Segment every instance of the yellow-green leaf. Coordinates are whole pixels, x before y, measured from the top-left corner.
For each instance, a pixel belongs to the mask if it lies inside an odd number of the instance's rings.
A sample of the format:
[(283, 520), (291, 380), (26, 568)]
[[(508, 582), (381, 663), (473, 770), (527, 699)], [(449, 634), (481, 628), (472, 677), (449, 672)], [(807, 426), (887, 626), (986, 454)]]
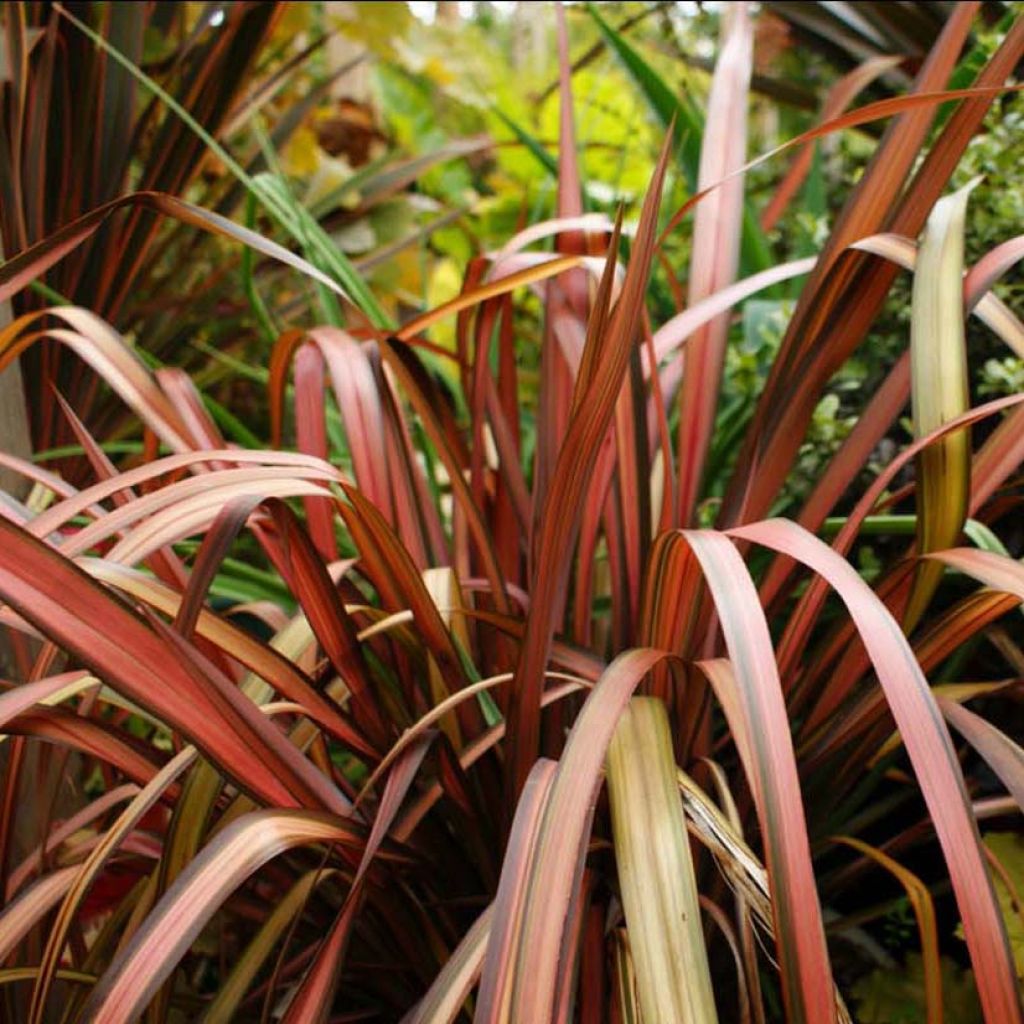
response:
[[(936, 203), (929, 218), (920, 245), (912, 292), (911, 355), (912, 402), (915, 437), (923, 437), (968, 410), (969, 404), (962, 290), (964, 263), (964, 229), (968, 196), (977, 183), (977, 179)], [(917, 458), (918, 496), (918, 554), (923, 554), (954, 545), (967, 517), (970, 486), (970, 433), (965, 429), (953, 432), (925, 448)], [(905, 627), (909, 633), (921, 616), (942, 577), (942, 566), (925, 563), (918, 568), (906, 615)]]
[(717, 1021), (704, 941), (694, 870), (676, 780), (676, 769), (668, 717), (664, 704), (655, 698), (634, 698), (620, 719), (607, 754), (607, 775), (619, 881), (643, 1020), (694, 1024)]
[[(852, 991), (857, 1004), (857, 1020), (862, 1024), (928, 1024), (924, 995), (925, 975), (922, 957), (916, 953), (910, 953), (902, 969), (878, 968), (856, 982)], [(942, 957), (941, 962), (943, 1001), (947, 1011), (946, 1020), (960, 1024), (979, 1024), (983, 1020), (971, 971), (960, 968), (950, 957)]]

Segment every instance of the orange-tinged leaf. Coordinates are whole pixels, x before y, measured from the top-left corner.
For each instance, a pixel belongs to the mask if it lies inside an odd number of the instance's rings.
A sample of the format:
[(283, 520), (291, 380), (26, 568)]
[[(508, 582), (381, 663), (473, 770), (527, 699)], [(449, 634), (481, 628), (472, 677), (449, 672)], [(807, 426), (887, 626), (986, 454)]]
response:
[(146, 918), (142, 926), (106, 970), (91, 995), (83, 1017), (118, 1024), (126, 1024), (137, 1019), (183, 955), (225, 899), (259, 867), (277, 855), (296, 846), (318, 843), (336, 844), (349, 854), (364, 845), (360, 829), (332, 815), (298, 810), (268, 810), (249, 813), (220, 832), (187, 867)]
[(854, 837), (840, 836), (834, 840), (848, 846), (870, 858), (896, 878), (905, 890), (916, 917), (921, 941), (921, 952), (923, 964), (926, 1012), (929, 1024), (943, 1024), (943, 995), (939, 946), (933, 900), (927, 887), (919, 877), (882, 851)]
[[(893, 55), (871, 57), (839, 79), (828, 91), (821, 112), (821, 121), (828, 121), (839, 115), (859, 93), (879, 77), (899, 66), (905, 58)], [(814, 152), (814, 144), (807, 144), (795, 155), (789, 168), (762, 214), (760, 222), (762, 230), (768, 232), (775, 225), (804, 181), (811, 168)]]
[(653, 253), (655, 222), (672, 140), (667, 138), (646, 197), (636, 241), (621, 295), (604, 334), (589, 341), (573, 398), (573, 414), (541, 512), (535, 545), (536, 555), (525, 634), (507, 713), (510, 731), (509, 770), (506, 780), (506, 803), (512, 807), (538, 753), (540, 730), (539, 715), (543, 676), (571, 567), (572, 548), (580, 527), (581, 501), (609, 428), (635, 340)]
[[(813, 128), (746, 163), (728, 175), (695, 193), (673, 214), (659, 236), (659, 244), (672, 232), (689, 212), (708, 195), (725, 184), (730, 179), (741, 175), (792, 147), (808, 143), (845, 129), (857, 127), (900, 114), (919, 112), (950, 101), (965, 100), (992, 101), (1002, 93), (1017, 91), (1024, 87), (1016, 85), (984, 85), (961, 89), (928, 91), (880, 100), (846, 113)], [(862, 227), (862, 233), (870, 233), (870, 227), (865, 231)]]
[(841, 556), (795, 524), (780, 519), (732, 529), (731, 536), (765, 545), (799, 560), (824, 576), (842, 597), (864, 643), (911, 760), (947, 864), (963, 923), (986, 1018), (1019, 1024), (1023, 1017), (1004, 927), (981, 850), (980, 836), (952, 742), (929, 686), (901, 629), (877, 596)]
[(348, 802), (232, 684), (212, 673), (203, 678), (188, 669), (170, 646), (105, 589), (59, 553), (7, 521), (0, 519), (0, 594), (15, 610), (113, 687), (192, 739), (200, 750), (246, 790), (273, 805), (328, 807), (345, 814)]
[(169, 785), (196, 759), (196, 749), (187, 747), (146, 784), (112, 826), (103, 833), (100, 841), (81, 865), (70, 889), (66, 894), (47, 938), (33, 992), (29, 1013), (29, 1024), (40, 1024), (45, 1018), (46, 1003), (67, 937), (74, 919), (87, 892), (119, 845), (145, 814), (164, 794)]
[[(176, 409), (139, 359), (117, 332), (93, 313), (77, 307), (65, 306), (23, 315), (0, 330), (0, 370), (38, 341), (51, 339), (65, 345), (97, 372), (141, 419), (172, 449), (182, 451), (192, 447), (189, 431)], [(34, 330), (36, 324), (51, 315), (67, 325)], [(0, 279), (9, 265), (5, 264), (0, 269)]]
[(538, 255), (534, 261), (524, 260), (527, 264), (525, 268), (488, 281), (408, 321), (394, 335), (401, 341), (408, 341), (440, 320), (492, 298), (506, 294), (518, 288), (549, 279), (573, 268), (585, 265), (587, 261), (584, 257), (575, 255), (553, 257)]

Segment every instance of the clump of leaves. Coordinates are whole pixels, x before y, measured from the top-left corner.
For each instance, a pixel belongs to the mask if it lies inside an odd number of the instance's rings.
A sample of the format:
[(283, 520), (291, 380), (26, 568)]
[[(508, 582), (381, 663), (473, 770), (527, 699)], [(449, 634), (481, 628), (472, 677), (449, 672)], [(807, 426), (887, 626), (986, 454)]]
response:
[[(67, 402), (60, 410), (87, 456), (93, 482), (81, 487), (8, 455), (2, 460), (37, 485), (28, 501), (5, 500), (0, 527), (0, 615), (9, 666), (0, 704), (7, 753), (0, 797), (2, 997), (10, 1018), (40, 1023), (59, 1005), (67, 1020), (204, 1019), (476, 1021), (850, 1020), (849, 996), (868, 1021), (892, 1010), (866, 955), (848, 992), (832, 965), (873, 949), (887, 908), (863, 905), (881, 873), (907, 895), (917, 930), (903, 981), (930, 1020), (956, 1019), (970, 981), (950, 975), (937, 920), (959, 919), (984, 1020), (1021, 1021), (1020, 991), (1005, 915), (977, 819), (1013, 824), (1024, 802), (1020, 749), (999, 723), (1016, 696), (1022, 651), (999, 621), (1024, 601), (1024, 571), (1002, 540), (1020, 507), (1024, 394), (970, 406), (965, 318), (973, 316), (1020, 355), (1024, 324), (990, 289), (1024, 251), (1011, 236), (965, 267), (970, 188), (945, 193), (965, 147), (1024, 55), (1024, 21), (1015, 22), (966, 90), (945, 92), (980, 5), (956, 5), (908, 94), (837, 115), (791, 145), (892, 118), (820, 253), (775, 265), (743, 186), (753, 13), (738, 3), (727, 9), (706, 111), (679, 99), (619, 32), (600, 30), (669, 129), (635, 226), (583, 211), (566, 25), (561, 11), (557, 217), (530, 225), (469, 265), (457, 297), (393, 326), (371, 289), (273, 182), (255, 189), (309, 244), (297, 253), (218, 219), (212, 225), (318, 284), (316, 305), (338, 322), (280, 334), (267, 366), (271, 443), (251, 450), (228, 443), (186, 374), (150, 369), (108, 322), (79, 306), (28, 312), (0, 332), (0, 368), (36, 344), (61, 344), (84, 358), (142, 423), (146, 458), (116, 467)], [(868, 336), (900, 267), (913, 272), (909, 342), (811, 487), (793, 487), (802, 445), (837, 373)], [(713, 458), (732, 310), (767, 287), (805, 278), (752, 410), (745, 409), (715, 494)], [(0, 267), (0, 298), (9, 297), (87, 240), (102, 216), (87, 214)], [(673, 315), (652, 319), (651, 270), (691, 211), (697, 220)], [(544, 327), (536, 381), (521, 382), (514, 310), (528, 288)], [(864, 488), (860, 479), (910, 399), (913, 437)], [(660, 208), (669, 169), (693, 178), (694, 194), (670, 216)], [(859, 536), (874, 536), (871, 581), (856, 570)], [(229, 577), (250, 587), (244, 604), (214, 602)], [(452, 349), (439, 348), (426, 333), (442, 320), (454, 324)], [(922, 157), (939, 101), (957, 101)], [(244, 536), (250, 559), (227, 568)], [(791, 518), (769, 518), (783, 499)]]

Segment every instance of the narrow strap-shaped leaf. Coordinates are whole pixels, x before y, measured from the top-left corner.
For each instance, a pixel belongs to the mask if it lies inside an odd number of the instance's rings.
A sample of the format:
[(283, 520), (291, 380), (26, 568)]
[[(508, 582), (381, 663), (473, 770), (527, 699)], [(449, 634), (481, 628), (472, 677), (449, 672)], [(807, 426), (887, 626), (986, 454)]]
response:
[(31, 531), (40, 538), (59, 529), (72, 519), (120, 491), (147, 483), (163, 475), (206, 464), (224, 462), (240, 465), (275, 465), (313, 469), (319, 467), (324, 479), (339, 479), (338, 473), (328, 464), (300, 453), (273, 451), (252, 451), (237, 449), (222, 449), (202, 452), (190, 451), (163, 457), (143, 465), (122, 471), (116, 478), (106, 478), (93, 485), (76, 492), (37, 515), (30, 525)]
[(329, 1018), (336, 988), (342, 959), (350, 937), (353, 923), (359, 906), (358, 901), (347, 901), (318, 950), (312, 964), (300, 982), (282, 1020), (282, 1024), (324, 1024)]
[(853, 837), (841, 836), (834, 841), (847, 845), (868, 857), (887, 871), (903, 886), (916, 917), (921, 941), (921, 951), (924, 971), (925, 1007), (929, 1024), (943, 1024), (943, 996), (940, 957), (934, 905), (931, 894), (919, 877), (881, 850)]
[(1002, 731), (985, 719), (956, 702), (939, 696), (939, 705), (947, 720), (981, 755), (1003, 783), (1022, 809), (1024, 809), (1024, 750)]
[(479, 556), (492, 586), (494, 596), (500, 611), (508, 608), (501, 569), (480, 510), (477, 506), (463, 474), (469, 466), (469, 458), (450, 412), (445, 406), (435, 385), (410, 347), (389, 338), (380, 344), (382, 355), (421, 417), (424, 427), (445, 465), (460, 510), (464, 515)]
[(988, 1020), (1020, 1023), (1022, 1018), (1019, 994), (1004, 927), (983, 856), (977, 826), (955, 752), (940, 711), (902, 631), (884, 605), (848, 562), (799, 526), (781, 519), (732, 529), (730, 535), (761, 544), (794, 557), (825, 577), (843, 599), (866, 647), (917, 776), (947, 864), (959, 908), (985, 1014)]
[(968, 297), (967, 303), (970, 310), (979, 300), (996, 282), (1017, 263), (1024, 259), (1024, 235), (1019, 235), (996, 246), (979, 259), (968, 272), (965, 281), (965, 293)]
[(206, 598), (209, 587), (223, 559), (259, 501), (256, 497), (246, 496), (228, 502), (218, 514), (212, 529), (204, 538), (201, 545), (175, 618), (175, 626), (186, 638), (191, 637)]
[[(869, 58), (841, 78), (828, 90), (821, 111), (821, 121), (827, 121), (840, 114), (857, 95), (879, 77), (899, 66), (904, 60), (902, 56), (887, 55)], [(813, 144), (806, 144), (794, 157), (790, 166), (761, 215), (760, 224), (763, 231), (768, 232), (777, 222), (804, 181), (811, 168), (815, 150)]]
[[(326, 420), (324, 405), (324, 362), (321, 354), (313, 344), (305, 343), (296, 353), (294, 370), (295, 390), (296, 445), (301, 450), (325, 460), (329, 459)], [(329, 500), (305, 498), (303, 502), (309, 531), (318, 550), (326, 562), (335, 561), (338, 557), (334, 526), (335, 521), (333, 503)]]
[(204, 402), (197, 386), (186, 371), (178, 367), (161, 366), (153, 372), (153, 377), (178, 413), (189, 432), (189, 438), (193, 447), (202, 448), (219, 448), (225, 446), (225, 439)]
[(752, 580), (738, 552), (725, 536), (711, 531), (684, 531), (678, 538), (689, 545), (702, 569), (724, 634), (735, 681), (739, 707), (746, 724), (742, 730), (754, 774), (750, 781), (756, 802), (768, 869), (783, 991), (789, 1020), (797, 1022), (835, 1021), (836, 1012), (832, 980), (810, 854), (806, 822), (789, 725), (769, 631)]
[(123, 208), (139, 207), (167, 216), (201, 229), (239, 242), (270, 258), (292, 267), (345, 299), (349, 297), (342, 287), (307, 261), (274, 242), (220, 215), (164, 193), (154, 192), (138, 192), (117, 198), (87, 213), (56, 231), (52, 235), (10, 258), (0, 268), (0, 301), (7, 299), (41, 275), (93, 235), (111, 215)]
[(51, 704), (60, 702), (88, 687), (98, 685), (98, 680), (84, 672), (72, 671), (49, 677), (24, 683), (0, 694), (0, 730), (8, 720), (38, 704)]
[(339, 813), (347, 812), (347, 802), (255, 707), (230, 684), (220, 689), (212, 679), (204, 682), (187, 671), (173, 651), (129, 609), (69, 560), (16, 526), (0, 518), (0, 593), (18, 612), (111, 685), (193, 740), (203, 753), (248, 791), (269, 803), (286, 806), (332, 807)]
[[(61, 394), (57, 393), (56, 398), (63, 415), (68, 421), (77, 439), (82, 446), (96, 476), (101, 480), (110, 479), (118, 475), (118, 471), (96, 440), (90, 433)], [(182, 586), (187, 576), (186, 569), (172, 549), (168, 548), (153, 555), (148, 562), (148, 566), (158, 578), (176, 587)], [(112, 498), (116, 504), (126, 504), (135, 496), (131, 488), (113, 493)], [(102, 508), (94, 510), (102, 515)]]
[(403, 1019), (402, 1024), (451, 1024), (455, 1019), (481, 970), (481, 966), (489, 943), (490, 929), (493, 918), (493, 906), (489, 906), (476, 920), (444, 965), (427, 992), (417, 1005)]
[(636, 242), (621, 296), (605, 333), (589, 342), (583, 358), (595, 366), (590, 381), (582, 365), (573, 402), (574, 413), (541, 514), (536, 550), (537, 555), (525, 634), (508, 708), (510, 735), (506, 803), (511, 809), (539, 751), (540, 719), (539, 715), (543, 676), (570, 571), (572, 550), (582, 513), (581, 500), (608, 430), (631, 354), (653, 254), (654, 234), (670, 143), (670, 138), (663, 148), (645, 200)]
[(231, 1024), (248, 989), (280, 938), (289, 927), (296, 915), (302, 911), (316, 886), (335, 877), (338, 869), (310, 870), (301, 877), (274, 907), (237, 961), (233, 965), (229, 975), (220, 985), (216, 994), (201, 1018), (202, 1024)]
[[(959, 429), (1006, 409), (1024, 404), (1024, 395), (1014, 395), (987, 403), (946, 422), (925, 436), (914, 442), (892, 460), (860, 498), (833, 541), (832, 549), (844, 555), (850, 548), (863, 521), (875, 506), (885, 489), (904, 465), (935, 440), (952, 431)], [(823, 579), (815, 578), (801, 597), (797, 607), (788, 620), (779, 648), (779, 663), (788, 669), (794, 665), (796, 656), (803, 646), (827, 593), (827, 585)], [(842, 696), (841, 688), (833, 686), (826, 696), (827, 704), (813, 713), (814, 719), (837, 706)]]
[[(204, 608), (198, 615), (196, 633), (229, 654), (258, 678), (258, 688), (266, 691), (268, 686), (282, 696), (300, 705), (317, 724), (356, 752), (374, 756), (374, 749), (328, 699), (318, 691), (292, 660), (272, 646), (262, 644), (248, 633)], [(101, 580), (157, 610), (173, 617), (180, 606), (181, 597), (165, 586), (138, 571), (97, 559), (83, 559), (83, 567), (95, 578)], [(292, 636), (301, 635), (297, 650), (312, 642), (313, 637), (307, 622), (302, 618), (288, 629)], [(247, 682), (240, 689), (261, 704), (272, 695), (269, 690), (260, 698)]]
[[(394, 332), (394, 336), (402, 341), (409, 341), (435, 323), (468, 308), (479, 305), (486, 300), (507, 294), (516, 289), (554, 277), (576, 267), (586, 265), (588, 258), (577, 255), (551, 256), (538, 254), (535, 260), (525, 260), (525, 269), (495, 275), (474, 288), (463, 292), (456, 297), (411, 319)], [(0, 283), (4, 279), (0, 272)]]
[[(911, 393), (915, 436), (921, 438), (966, 411), (969, 406), (967, 362), (962, 294), (964, 231), (968, 197), (976, 181), (937, 202), (928, 221), (919, 250), (913, 285), (911, 329)], [(923, 449), (917, 457), (918, 554), (924, 554), (955, 544), (967, 516), (970, 483), (970, 433), (965, 429), (950, 433)], [(903, 625), (909, 632), (919, 620), (938, 585), (943, 570), (935, 563), (924, 562), (918, 567)]]
[(70, 890), (65, 896), (54, 923), (50, 930), (40, 963), (40, 969), (32, 994), (28, 1020), (30, 1024), (40, 1024), (45, 1018), (46, 1003), (63, 949), (74, 918), (88, 890), (130, 830), (134, 828), (145, 814), (163, 795), (168, 786), (196, 759), (195, 747), (186, 747), (150, 780), (102, 837), (82, 864)]
[[(713, 75), (701, 151), (699, 189), (728, 177), (728, 182), (708, 196), (696, 209), (688, 288), (689, 307), (733, 283), (739, 263), (740, 233), (743, 211), (743, 176), (731, 174), (746, 162), (748, 92), (753, 60), (753, 29), (745, 2), (732, 3), (723, 11), (720, 52)], [(677, 525), (684, 526), (691, 522), (701, 486), (707, 454), (715, 424), (729, 323), (729, 316), (723, 313), (698, 329), (688, 341), (682, 388), (679, 396)]]
[[(372, 293), (347, 259), (315, 218), (293, 198), (283, 178), (269, 174), (249, 175), (233, 157), (187, 108), (106, 39), (57, 2), (56, 9), (127, 73), (140, 83), (176, 115), (163, 121), (161, 137), (156, 144), (158, 152), (172, 151), (180, 144), (179, 137), (184, 135), (193, 148), (203, 144), (218, 157), (244, 188), (321, 264), (328, 268), (374, 325), (380, 327), (387, 326), (387, 319)], [(268, 23), (261, 19), (273, 13), (256, 8), (256, 19), (246, 18), (247, 9), (239, 8), (240, 16), (229, 20), (238, 26), (254, 19), (255, 36), (221, 38), (222, 43), (240, 43), (235, 61), (228, 58), (223, 68), (210, 61), (200, 68), (201, 72), (243, 68)], [(152, 180), (157, 184), (181, 185), (185, 182), (161, 175)], [(340, 288), (317, 270), (321, 283), (344, 295)], [(205, 91), (200, 81), (195, 82), (197, 95), (203, 96)], [(135, 250), (138, 258), (146, 246), (136, 245)]]
[[(536, 451), (533, 479), (533, 519), (535, 524), (547, 495), (556, 466), (560, 444), (568, 428), (574, 380), (578, 364), (565, 342), (566, 338), (579, 334), (581, 326), (588, 318), (589, 300), (585, 275), (578, 271), (568, 271), (547, 285), (537, 405)], [(567, 25), (563, 7), (560, 2), (556, 7), (559, 78), (559, 124), (557, 178), (557, 219), (563, 222), (578, 218), (584, 208), (577, 148)], [(565, 230), (555, 237), (556, 252), (566, 254), (581, 254), (587, 251), (586, 237), (581, 231)], [(609, 262), (614, 262), (616, 249), (611, 247)], [(601, 308), (599, 296), (594, 307)]]
[(97, 819), (107, 814), (119, 804), (131, 799), (139, 792), (140, 787), (132, 782), (115, 787), (87, 805), (59, 825), (53, 826), (45, 841), (27, 856), (10, 872), (5, 898), (9, 903), (28, 878), (43, 866), (46, 854), (51, 854), (79, 830), (87, 827)]
[(676, 767), (669, 721), (664, 704), (656, 698), (634, 697), (620, 718), (608, 750), (607, 776), (617, 868), (624, 910), (637, 977), (637, 987), (645, 1019), (679, 1022), (683, 1024), (714, 1024), (717, 1020), (693, 865), (676, 780)]
[[(115, 330), (90, 311), (76, 307), (62, 306), (20, 317), (0, 331), (0, 369), (5, 366), (35, 343), (49, 338), (68, 347), (99, 374), (134, 412), (173, 450), (186, 450), (192, 447), (188, 429), (175, 407), (141, 361)], [(29, 331), (46, 315), (52, 315), (65, 325)]]
[(301, 811), (269, 810), (250, 813), (227, 827), (200, 852), (151, 911), (136, 934), (112, 962), (93, 991), (83, 1014), (84, 1019), (101, 1020), (115, 1024), (128, 1024), (137, 1017), (170, 974), (175, 965), (226, 898), (260, 866), (286, 850), (311, 843), (336, 843), (351, 856), (352, 849), (364, 845), (360, 830), (335, 816)]
[(398, 759), (391, 770), (355, 874), (341, 910), (291, 1001), (284, 1019), (284, 1024), (323, 1024), (329, 1017), (344, 955), (360, 905), (364, 878), (400, 807), (423, 761), (435, 734), (423, 733)]
[(346, 485), (344, 489), (350, 504), (342, 507), (341, 513), (360, 552), (365, 573), (378, 589), (385, 607), (393, 611), (410, 609), (426, 645), (437, 660), (440, 668), (459, 684), (465, 681), (464, 668), (451, 636), (419, 572), (407, 552), (383, 517), (358, 489)]
[[(600, 13), (596, 4), (588, 3), (586, 7), (610, 49), (621, 61), (625, 69), (640, 89), (655, 115), (666, 129), (675, 122), (677, 142), (676, 150), (683, 175), (690, 193), (697, 192), (702, 154), (702, 140), (707, 127), (705, 116), (686, 91), (671, 87), (621, 32), (610, 26)], [(767, 243), (749, 204), (743, 211), (743, 262), (746, 274), (764, 270), (771, 262)]]
[(668, 655), (651, 649), (635, 649), (622, 654), (607, 668), (577, 717), (558, 765), (539, 829), (533, 839), (536, 851), (523, 897), (522, 924), (516, 936), (510, 991), (495, 1008), (496, 1016), (484, 1018), (503, 1022), (528, 1021), (544, 1024), (552, 1020), (559, 961), (571, 904), (581, 881), (587, 838), (606, 752), (620, 714), (643, 677)]
[(22, 712), (6, 722), (5, 728), (9, 733), (28, 736), (82, 752), (117, 769), (134, 782), (144, 786), (159, 771), (160, 765), (148, 757), (148, 749), (107, 724), (79, 715), (60, 707), (39, 706)]
[(972, 491), (969, 511), (973, 516), (1024, 461), (1024, 408), (1018, 408), (1010, 412), (988, 438), (977, 453), (972, 466)]
[[(832, 125), (887, 110), (904, 114), (888, 128), (885, 137), (836, 226), (817, 273), (805, 289), (759, 403), (754, 426), (743, 447), (722, 507), (721, 522), (732, 523), (765, 515), (791, 465), (825, 383), (863, 337), (886, 294), (895, 272), (890, 268), (867, 269), (862, 258), (843, 254), (846, 246), (858, 237), (897, 225), (903, 234), (917, 235), (931, 205), (943, 189), (955, 159), (969, 138), (952, 131), (952, 120), (932, 151), (942, 150), (943, 158), (931, 164), (927, 178), (918, 177), (903, 201), (896, 199), (912, 167), (935, 108), (926, 98), (944, 85), (969, 29), (974, 7), (963, 3), (956, 8), (918, 78), (915, 93), (873, 104), (833, 120)], [(956, 92), (958, 98), (980, 101), (995, 94), (989, 91), (1009, 73), (1020, 52), (1007, 64), (1003, 59), (1024, 42), (1024, 37), (1006, 41), (1010, 49), (994, 58), (993, 72), (1002, 67), (1003, 75), (987, 79), (977, 89)], [(827, 281), (823, 273), (835, 265), (841, 273)], [(800, 380), (800, 389), (793, 389), (793, 380)]]
[(474, 1021), (478, 1024), (508, 1020), (508, 1006), (515, 978), (515, 954), (523, 924), (524, 901), (531, 872), (537, 855), (539, 835), (557, 766), (555, 762), (542, 758), (533, 766), (517, 807), (503, 861), (498, 890), (491, 908), (491, 924)]
[(310, 538), (302, 528), (293, 512), (282, 502), (274, 502), (271, 507), (277, 529), (282, 542), (282, 552), (294, 591), (320, 644), (351, 695), (353, 716), (369, 741), (364, 750), (384, 746), (388, 739), (388, 729), (376, 700), (375, 685), (364, 659), (356, 634), (356, 628)]
[(61, 900), (72, 884), (79, 870), (76, 864), (47, 874), (32, 885), (0, 912), (0, 956), (5, 960), (34, 926)]
[(322, 327), (310, 332), (310, 341), (318, 346), (328, 368), (338, 408), (343, 421), (356, 481), (360, 488), (386, 516), (390, 522), (394, 522), (394, 498), (392, 483), (388, 475), (386, 426), (383, 408), (383, 381), (379, 372), (375, 372), (368, 348), (338, 328)]

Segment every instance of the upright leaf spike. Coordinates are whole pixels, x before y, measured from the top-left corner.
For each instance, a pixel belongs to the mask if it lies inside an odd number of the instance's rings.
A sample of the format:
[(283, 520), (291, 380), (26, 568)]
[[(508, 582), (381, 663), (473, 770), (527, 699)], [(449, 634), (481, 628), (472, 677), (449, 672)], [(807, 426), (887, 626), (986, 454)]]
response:
[[(729, 176), (745, 164), (747, 136), (747, 101), (753, 61), (753, 31), (746, 3), (729, 4), (723, 15), (721, 52), (715, 69), (708, 105), (708, 118), (702, 145), (698, 187), (702, 189), (728, 177), (728, 181), (709, 196), (696, 210), (687, 302), (690, 307), (734, 282), (739, 263), (741, 226), (743, 217), (743, 175)], [(678, 501), (677, 523), (684, 527), (692, 522), (714, 427), (730, 318), (725, 312), (696, 331), (688, 343), (680, 401)]]
[[(964, 269), (964, 232), (968, 197), (980, 179), (976, 178), (956, 192), (937, 201), (922, 236), (913, 283), (911, 333), (911, 393), (915, 437), (924, 436), (967, 410), (969, 406), (962, 281)], [(970, 432), (964, 427), (922, 450), (917, 457), (918, 532), (917, 553), (922, 555), (954, 545), (967, 518), (970, 489)], [(943, 566), (928, 559), (918, 567), (904, 620), (905, 631), (910, 632), (920, 619), (940, 581)]]

